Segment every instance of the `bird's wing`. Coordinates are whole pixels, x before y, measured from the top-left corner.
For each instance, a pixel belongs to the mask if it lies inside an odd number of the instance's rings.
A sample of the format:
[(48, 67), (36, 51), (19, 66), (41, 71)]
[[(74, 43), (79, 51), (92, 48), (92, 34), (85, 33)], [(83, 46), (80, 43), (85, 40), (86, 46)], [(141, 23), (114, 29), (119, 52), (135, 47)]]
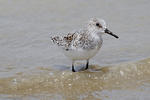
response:
[(62, 48), (67, 50), (68, 48), (69, 50), (73, 42), (77, 37), (78, 32), (77, 34), (77, 32), (73, 33), (69, 33), (65, 36), (57, 36), (51, 37), (52, 40), (55, 45), (56, 43), (59, 47), (63, 47)]
[(53, 40), (53, 44), (54, 43), (66, 50), (73, 49), (79, 49), (77, 48), (84, 49), (90, 49), (94, 48), (95, 44), (92, 43), (94, 43), (93, 40), (94, 39), (89, 39), (89, 35), (88, 35), (86, 30), (83, 30), (83, 31), (71, 33), (69, 33), (65, 36), (64, 37), (58, 36), (52, 37), (51, 39)]

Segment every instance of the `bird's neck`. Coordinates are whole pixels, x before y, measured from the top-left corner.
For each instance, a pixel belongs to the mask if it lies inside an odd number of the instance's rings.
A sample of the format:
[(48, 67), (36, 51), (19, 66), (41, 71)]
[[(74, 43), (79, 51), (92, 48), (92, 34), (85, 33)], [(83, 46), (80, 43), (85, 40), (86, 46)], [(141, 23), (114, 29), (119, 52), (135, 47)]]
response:
[(102, 37), (102, 36), (103, 32), (102, 34), (99, 30), (92, 28), (88, 28), (88, 34), (93, 37)]

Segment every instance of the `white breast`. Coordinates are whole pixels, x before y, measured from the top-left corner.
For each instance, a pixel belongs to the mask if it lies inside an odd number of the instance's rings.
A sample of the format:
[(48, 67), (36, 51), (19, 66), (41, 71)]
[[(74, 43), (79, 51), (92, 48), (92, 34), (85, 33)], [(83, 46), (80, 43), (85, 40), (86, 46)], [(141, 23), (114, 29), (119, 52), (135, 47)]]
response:
[(66, 51), (67, 50), (63, 50), (65, 55), (68, 57), (70, 58), (68, 59), (77, 60), (86, 60), (91, 58), (95, 56), (101, 47), (102, 46), (102, 42), (103, 42), (101, 37), (96, 38), (98, 37), (96, 37), (94, 43), (95, 41), (96, 45), (93, 49), (86, 49), (88, 50), (81, 48), (76, 48)]

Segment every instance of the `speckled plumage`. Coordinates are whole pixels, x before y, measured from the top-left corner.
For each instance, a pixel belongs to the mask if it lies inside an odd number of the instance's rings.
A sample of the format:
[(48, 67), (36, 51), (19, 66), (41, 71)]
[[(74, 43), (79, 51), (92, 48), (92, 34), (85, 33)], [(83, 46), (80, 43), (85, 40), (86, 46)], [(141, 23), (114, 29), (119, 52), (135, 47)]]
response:
[(50, 38), (54, 41), (52, 42), (58, 45), (58, 46), (64, 48), (62, 49), (69, 51), (67, 50), (80, 49), (86, 49), (84, 50), (94, 49), (95, 46), (98, 45), (92, 36), (91, 36), (89, 31), (87, 30), (83, 30), (78, 32), (77, 31), (73, 33), (69, 33), (65, 36), (57, 36)]

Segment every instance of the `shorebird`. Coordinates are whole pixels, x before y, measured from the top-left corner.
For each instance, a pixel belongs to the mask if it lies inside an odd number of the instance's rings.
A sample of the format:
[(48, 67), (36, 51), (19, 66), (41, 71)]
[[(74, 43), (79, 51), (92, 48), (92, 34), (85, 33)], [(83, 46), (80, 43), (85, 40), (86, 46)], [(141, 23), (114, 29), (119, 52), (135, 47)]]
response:
[(64, 36), (57, 36), (51, 37), (52, 40), (54, 44), (58, 45), (57, 46), (62, 48), (63, 52), (68, 58), (72, 60), (72, 72), (76, 72), (75, 71), (74, 65), (75, 61), (80, 60), (85, 60), (87, 61), (85, 70), (88, 69), (89, 64), (89, 60), (96, 55), (99, 50), (101, 47), (103, 42), (102, 35), (106, 33), (107, 34), (114, 36), (115, 38), (119, 38), (118, 36), (114, 34), (110, 31), (108, 29), (104, 20), (103, 19), (95, 18), (91, 18), (88, 22), (88, 23), (85, 28), (79, 31), (71, 32)]

